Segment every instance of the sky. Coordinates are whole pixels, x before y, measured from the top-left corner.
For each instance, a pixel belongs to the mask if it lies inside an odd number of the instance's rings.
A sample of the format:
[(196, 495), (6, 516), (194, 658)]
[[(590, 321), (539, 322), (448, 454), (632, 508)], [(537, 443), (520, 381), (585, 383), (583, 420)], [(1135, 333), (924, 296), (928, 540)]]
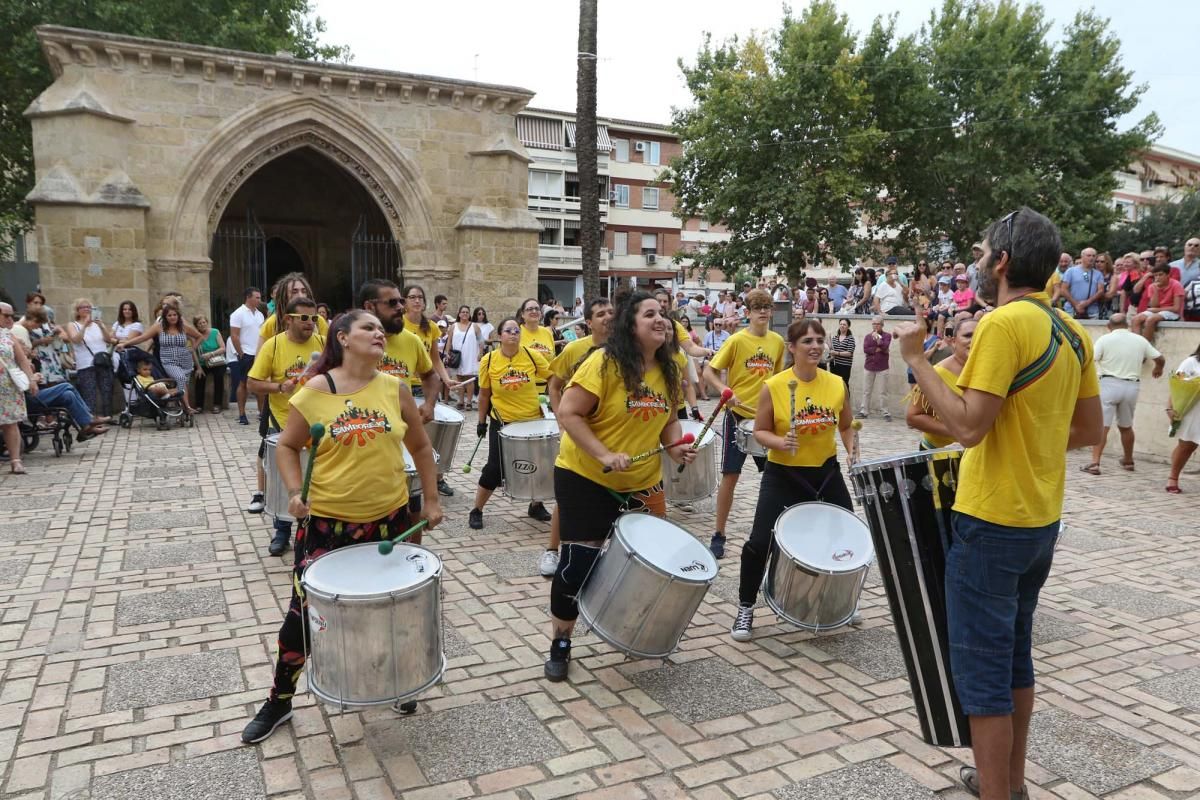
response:
[[(349, 45), (359, 66), (518, 86), (537, 92), (532, 106), (571, 111), (575, 109), (575, 58), (577, 50), (578, 4), (572, 0), (520, 0), (508, 3), (461, 0), (389, 3), (384, 0), (316, 0), (313, 7), (328, 25), (323, 41)], [(716, 41), (778, 26), (784, 5), (774, 0), (599, 0), (598, 47), (598, 115), (649, 122), (670, 122), (670, 108), (688, 106), (690, 98), (677, 65), (679, 57), (691, 62), (708, 31)], [(1048, 18), (1055, 22), (1054, 38), (1079, 9), (1091, 7), (1108, 19), (1122, 43), (1123, 62), (1147, 88), (1138, 108), (1121, 123), (1127, 128), (1154, 110), (1166, 129), (1158, 143), (1200, 155), (1200, 60), (1197, 56), (1197, 32), (1200, 28), (1200, 2), (1184, 0), (1098, 0), (1091, 4), (1061, 0), (1042, 0)], [(899, 33), (915, 32), (941, 0), (842, 0), (839, 7), (859, 33), (866, 32), (877, 15), (897, 12)], [(793, 0), (797, 14), (805, 0)]]

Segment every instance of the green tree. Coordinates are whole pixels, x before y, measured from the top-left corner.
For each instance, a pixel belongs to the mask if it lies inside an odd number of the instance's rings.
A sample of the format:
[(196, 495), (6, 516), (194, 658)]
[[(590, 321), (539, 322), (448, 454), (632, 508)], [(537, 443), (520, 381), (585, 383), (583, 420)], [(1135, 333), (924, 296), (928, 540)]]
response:
[(198, 0), (186, 3), (150, 0), (0, 0), (0, 69), (0, 189), (0, 242), (29, 227), (32, 213), (23, 200), (33, 186), (33, 159), (30, 126), (22, 112), (54, 80), (35, 36), (35, 25), (52, 24), (84, 28), (108, 32), (186, 42), (268, 54), (285, 50), (302, 59), (348, 61), (352, 55), (347, 47), (320, 44), (319, 37), (325, 28), (322, 19), (312, 16), (309, 0)]
[(1184, 242), (1190, 237), (1200, 234), (1200, 191), (1193, 189), (1170, 201), (1160, 203), (1145, 211), (1137, 221), (1120, 224), (1112, 230), (1109, 239), (1109, 249), (1114, 255), (1141, 251), (1163, 245), (1169, 247), (1175, 258), (1182, 257)]

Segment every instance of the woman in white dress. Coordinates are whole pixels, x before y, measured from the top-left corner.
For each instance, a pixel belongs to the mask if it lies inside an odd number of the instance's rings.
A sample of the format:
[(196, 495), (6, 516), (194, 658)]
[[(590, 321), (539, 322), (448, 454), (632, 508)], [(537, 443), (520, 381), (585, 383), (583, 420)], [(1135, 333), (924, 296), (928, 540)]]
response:
[[(1178, 441), (1171, 458), (1170, 475), (1166, 488), (1167, 493), (1177, 494), (1181, 493), (1179, 486), (1179, 476), (1190, 458), (1200, 444), (1200, 402), (1196, 403), (1179, 418), (1169, 398), (1166, 412), (1172, 423), (1179, 419), (1177, 434)], [(1200, 346), (1180, 364), (1174, 375), (1185, 379), (1200, 380)]]
[(477, 378), (480, 358), (486, 339), (479, 325), (471, 320), (472, 312), (469, 306), (463, 305), (458, 309), (455, 323), (450, 328), (447, 335), (447, 352), (452, 353), (456, 351), (460, 354), (459, 364), (455, 369), (459, 383), (457, 409), (472, 409), (475, 389), (475, 381), (466, 382), (472, 378)]

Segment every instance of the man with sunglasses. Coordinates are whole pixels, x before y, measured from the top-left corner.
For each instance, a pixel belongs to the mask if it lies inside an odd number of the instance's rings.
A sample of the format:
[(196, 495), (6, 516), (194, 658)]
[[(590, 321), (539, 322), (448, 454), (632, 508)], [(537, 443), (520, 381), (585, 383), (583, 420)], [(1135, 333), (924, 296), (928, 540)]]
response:
[(1096, 252), (1095, 248), (1087, 247), (1081, 251), (1080, 264), (1067, 269), (1062, 278), (1059, 291), (1065, 303), (1065, 310), (1077, 318), (1099, 319), (1101, 308), (1100, 300), (1107, 290), (1107, 282), (1102, 272), (1095, 266)]
[[(405, 302), (398, 285), (386, 279), (373, 279), (365, 282), (359, 290), (359, 307), (374, 314), (381, 321), (386, 337), (385, 353), (378, 367), (380, 371), (400, 378), (406, 385), (410, 385), (414, 378), (418, 379), (424, 397), (437, 397), (440, 383), (432, 364), (432, 360), (423, 340), (405, 326), (403, 318)], [(428, 423), (434, 418), (435, 403), (424, 403), (418, 406), (423, 422)]]
[[(305, 373), (312, 361), (312, 354), (324, 350), (325, 338), (316, 332), (318, 316), (315, 300), (299, 295), (287, 304), (285, 316), (285, 331), (272, 337), (262, 344), (248, 373), (249, 390), (259, 396), (268, 395), (267, 413), (261, 415), (260, 434), (263, 438), (259, 451), (257, 468), (258, 482), (254, 502), (262, 502), (265, 486), (265, 472), (263, 466), (267, 436), (284, 429), (290, 409), (289, 398), (299, 386)], [(267, 550), (271, 555), (280, 556), (291, 543), (292, 521), (275, 518), (274, 523), (274, 535)]]
[(921, 391), (950, 436), (965, 446), (952, 516), (952, 542), (946, 558), (945, 587), (951, 668), (958, 698), (969, 719), (975, 767), (963, 767), (961, 777), (968, 791), (987, 800), (1027, 797), (1024, 781), (1026, 745), (1035, 696), (1031, 643), (1032, 618), (1042, 586), (1049, 575), (1063, 507), (1066, 451), (1097, 444), (1102, 436), (1102, 413), (1090, 337), (1077, 321), (1050, 308), (1044, 288), (1062, 248), (1060, 234), (1049, 218), (1023, 207), (990, 226), (985, 235), (978, 293), (997, 308), (983, 317), (974, 333), (971, 352), (957, 382), (961, 397), (937, 375), (923, 353), (924, 323), (900, 323), (895, 330), (905, 360), (913, 370)]

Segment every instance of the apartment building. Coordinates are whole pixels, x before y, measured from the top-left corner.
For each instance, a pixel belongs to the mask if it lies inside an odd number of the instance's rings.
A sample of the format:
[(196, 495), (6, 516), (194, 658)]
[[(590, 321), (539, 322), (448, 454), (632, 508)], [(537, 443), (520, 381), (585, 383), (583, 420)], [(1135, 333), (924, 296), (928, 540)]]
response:
[(1119, 183), (1113, 194), (1113, 204), (1129, 221), (1136, 221), (1150, 207), (1164, 201), (1176, 198), (1184, 192), (1200, 186), (1200, 156), (1177, 149), (1159, 145), (1153, 145), (1124, 170), (1114, 173)]

